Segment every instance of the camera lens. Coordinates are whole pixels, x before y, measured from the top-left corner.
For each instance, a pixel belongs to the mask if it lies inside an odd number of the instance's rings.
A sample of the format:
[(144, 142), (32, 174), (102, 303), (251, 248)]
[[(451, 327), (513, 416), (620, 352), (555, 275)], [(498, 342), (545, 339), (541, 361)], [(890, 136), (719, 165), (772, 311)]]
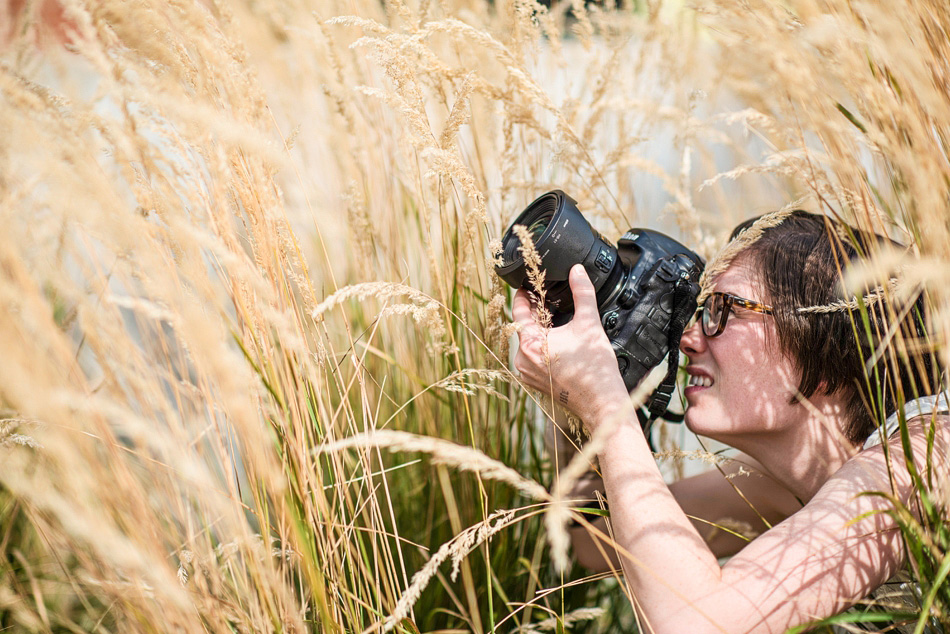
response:
[[(605, 239), (587, 222), (572, 199), (559, 189), (539, 197), (520, 213), (505, 233), (495, 271), (509, 286), (528, 290), (551, 311), (551, 325), (558, 327), (569, 322), (574, 312), (574, 296), (568, 280), (571, 269), (579, 263), (583, 266), (593, 286), (604, 330), (617, 357), (618, 368), (628, 390), (632, 390), (647, 372), (671, 350), (675, 353), (684, 320), (694, 311), (699, 279), (704, 263), (700, 257), (670, 237), (647, 229), (631, 229), (622, 236), (616, 246)], [(667, 407), (673, 383), (666, 379), (650, 403), (651, 421)], [(523, 256), (522, 241), (530, 238), (534, 243), (538, 258), (529, 265)], [(708, 302), (705, 317), (715, 317), (715, 306)], [(675, 369), (676, 356), (670, 361)]]
[(616, 248), (601, 237), (579, 212), (574, 201), (559, 189), (540, 196), (517, 217), (503, 237), (502, 264), (495, 268), (497, 272), (510, 286), (532, 288), (521, 249), (523, 245), (514, 230), (514, 226), (523, 225), (535, 246), (541, 261), (541, 269), (545, 271), (545, 299), (554, 314), (554, 324), (558, 325), (568, 318), (573, 310), (573, 299), (568, 280), (570, 268), (577, 263), (583, 263), (597, 292), (599, 305), (615, 292), (623, 278), (623, 267), (618, 260)]
[[(557, 210), (558, 200), (553, 196), (547, 195), (533, 204), (513, 223), (512, 227), (516, 225), (527, 226), (527, 230), (532, 242), (536, 248), (540, 248), (540, 244)], [(503, 241), (503, 260), (506, 267), (520, 261), (522, 257), (521, 250), (522, 244), (520, 238), (510, 228)]]
[(541, 218), (533, 223), (528, 229), (532, 242), (535, 243), (540, 239), (548, 225), (550, 218)]

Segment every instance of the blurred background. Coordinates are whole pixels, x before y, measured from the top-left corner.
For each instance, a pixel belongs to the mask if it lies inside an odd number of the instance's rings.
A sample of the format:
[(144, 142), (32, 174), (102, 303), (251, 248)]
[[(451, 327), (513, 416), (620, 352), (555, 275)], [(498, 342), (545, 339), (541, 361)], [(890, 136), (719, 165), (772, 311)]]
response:
[[(0, 629), (39, 632), (359, 632), (618, 631), (636, 624), (620, 579), (554, 565), (548, 501), (532, 490), (554, 483), (557, 462), (544, 443), (553, 411), (509, 374), (511, 291), (493, 275), (493, 246), (515, 215), (541, 193), (558, 187), (571, 195), (594, 226), (612, 241), (634, 225), (658, 228), (712, 259), (739, 220), (788, 206), (821, 212), (898, 239), (908, 249), (875, 255), (854, 284), (887, 278), (895, 268), (931, 298), (932, 346), (946, 359), (950, 99), (947, 7), (937, 2), (754, 1), (538, 3), (534, 0), (160, 1), (7, 0), (0, 4), (0, 459)], [(700, 451), (663, 462), (671, 479), (706, 467), (715, 448), (670, 425), (655, 432), (661, 450)], [(936, 611), (949, 592), (935, 580)]]

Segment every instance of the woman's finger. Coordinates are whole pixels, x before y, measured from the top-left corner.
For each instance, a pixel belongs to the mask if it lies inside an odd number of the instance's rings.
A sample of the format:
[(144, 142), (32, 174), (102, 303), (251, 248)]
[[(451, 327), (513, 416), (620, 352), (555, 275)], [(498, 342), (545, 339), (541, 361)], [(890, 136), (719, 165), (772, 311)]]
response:
[(539, 338), (543, 336), (542, 330), (538, 325), (536, 319), (535, 310), (532, 302), (527, 292), (523, 289), (519, 289), (515, 295), (512, 305), (512, 317), (514, 322), (520, 324), (519, 338), (522, 343)]
[(512, 304), (512, 316), (514, 321), (524, 326), (530, 323), (534, 323), (533, 311), (530, 299), (527, 293), (524, 289), (518, 289), (514, 297)]
[(583, 265), (577, 264), (571, 268), (569, 275), (569, 282), (572, 292), (574, 303), (574, 316), (572, 321), (576, 320), (578, 325), (586, 326), (590, 323), (601, 323), (598, 309), (595, 289)]

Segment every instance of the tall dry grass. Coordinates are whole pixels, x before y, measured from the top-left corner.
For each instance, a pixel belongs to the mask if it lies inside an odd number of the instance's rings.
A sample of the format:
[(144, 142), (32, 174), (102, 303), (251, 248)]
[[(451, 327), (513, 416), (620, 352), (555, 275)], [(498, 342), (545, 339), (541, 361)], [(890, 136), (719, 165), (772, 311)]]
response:
[[(22, 631), (376, 631), (382, 628), (483, 632), (563, 628), (614, 631), (634, 618), (619, 582), (556, 568), (548, 544), (558, 537), (544, 489), (556, 480), (534, 399), (508, 373), (507, 291), (492, 274), (492, 249), (511, 217), (537, 194), (556, 186), (569, 192), (609, 238), (638, 223), (672, 232), (711, 257), (737, 220), (793, 202), (899, 238), (913, 247), (906, 253), (883, 253), (853, 277), (855, 289), (900, 270), (898, 291), (923, 285), (931, 301), (932, 342), (946, 368), (950, 315), (948, 289), (948, 10), (940, 3), (811, 2), (586, 3), (484, 2), (63, 2), (51, 24), (46, 3), (7, 3), (10, 28), (0, 64), (0, 382), (3, 575), (0, 626)], [(927, 526), (907, 528), (930, 539), (917, 564), (937, 619), (947, 621), (945, 506), (934, 496)], [(901, 345), (924, 345), (898, 338), (887, 350), (900, 363)], [(418, 572), (432, 575), (417, 593)]]

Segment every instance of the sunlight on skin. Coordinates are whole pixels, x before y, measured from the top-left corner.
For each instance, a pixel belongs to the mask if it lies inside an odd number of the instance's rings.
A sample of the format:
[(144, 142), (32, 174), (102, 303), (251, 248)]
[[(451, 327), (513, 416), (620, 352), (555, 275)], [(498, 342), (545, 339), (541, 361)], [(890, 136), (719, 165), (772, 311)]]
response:
[[(810, 398), (807, 405), (796, 397), (800, 376), (792, 361), (777, 349), (778, 341), (771, 317), (735, 306), (723, 332), (714, 338), (705, 337), (697, 321), (683, 335), (679, 348), (690, 359), (685, 372), (712, 379), (711, 387), (691, 386), (684, 390), (688, 405), (685, 422), (692, 432), (718, 440), (754, 457), (779, 481), (796, 483), (793, 492), (804, 501), (810, 499), (818, 489), (856, 450), (839, 431), (844, 428), (840, 397), (819, 391)], [(744, 298), (763, 301), (761, 287), (750, 269), (740, 258), (715, 281), (714, 290), (731, 293)], [(821, 445), (816, 451), (811, 448), (812, 442)], [(828, 427), (838, 430), (833, 434), (827, 434)]]
[[(894, 489), (902, 499), (913, 493), (905, 469), (890, 484), (882, 447), (859, 453), (840, 433), (828, 434), (828, 427), (843, 429), (841, 395), (819, 391), (806, 401), (797, 391), (797, 373), (791, 360), (777, 350), (774, 324), (768, 316), (737, 308), (719, 337), (706, 337), (696, 323), (684, 335), (680, 348), (689, 358), (687, 372), (705, 379), (687, 388), (687, 425), (694, 431), (733, 445), (759, 462), (770, 475), (787, 487), (805, 506), (748, 544), (723, 567), (667, 487), (631, 411), (624, 411), (628, 400), (609, 343), (600, 324), (592, 288), (581, 266), (570, 272), (576, 310), (573, 320), (564, 326), (545, 331), (535, 325), (531, 304), (524, 294), (516, 297), (512, 312), (524, 335), (514, 365), (527, 383), (538, 389), (571, 395), (563, 404), (580, 417), (591, 432), (625, 414), (628, 422), (614, 431), (599, 459), (611, 512), (611, 522), (626, 577), (637, 600), (638, 613), (655, 632), (697, 631), (779, 631), (814, 618), (839, 612), (872, 591), (898, 570), (902, 555), (900, 534), (881, 500), (862, 492)], [(762, 302), (754, 273), (739, 262), (729, 268), (715, 281), (715, 289)], [(916, 429), (915, 442), (923, 449), (923, 433)]]

